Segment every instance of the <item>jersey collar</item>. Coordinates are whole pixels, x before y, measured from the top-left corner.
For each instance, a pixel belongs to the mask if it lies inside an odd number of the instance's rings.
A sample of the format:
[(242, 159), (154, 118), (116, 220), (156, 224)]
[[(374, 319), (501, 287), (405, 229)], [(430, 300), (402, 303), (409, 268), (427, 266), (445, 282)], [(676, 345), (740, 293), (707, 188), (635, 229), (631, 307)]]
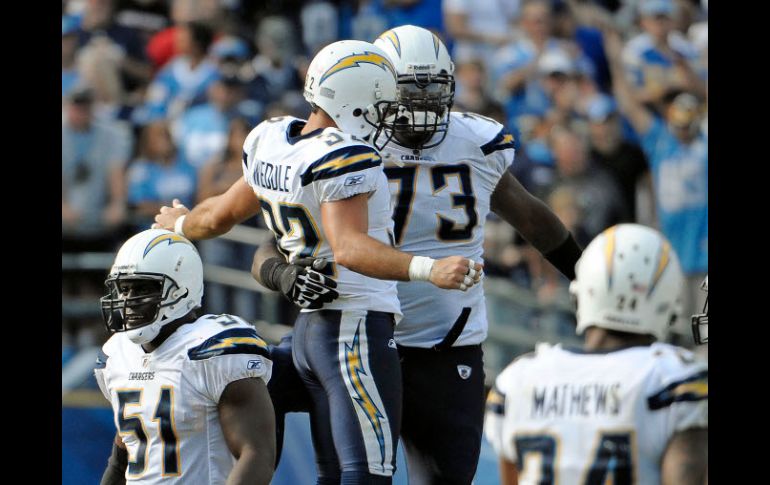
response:
[[(308, 133), (303, 135), (299, 134), (307, 122), (303, 120), (292, 120), (287, 126), (286, 132), (286, 136), (287, 142), (291, 145), (293, 145), (300, 141), (317, 135), (322, 132), (326, 128), (319, 128)], [(292, 134), (296, 132), (296, 135)]]

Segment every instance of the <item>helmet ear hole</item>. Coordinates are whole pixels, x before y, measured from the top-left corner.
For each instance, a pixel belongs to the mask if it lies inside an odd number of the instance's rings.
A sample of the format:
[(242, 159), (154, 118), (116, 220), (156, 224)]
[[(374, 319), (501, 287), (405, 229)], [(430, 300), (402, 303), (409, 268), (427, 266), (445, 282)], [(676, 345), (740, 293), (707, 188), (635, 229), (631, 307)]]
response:
[(361, 108), (355, 108), (352, 113), (354, 117), (358, 117), (362, 115), (363, 112)]

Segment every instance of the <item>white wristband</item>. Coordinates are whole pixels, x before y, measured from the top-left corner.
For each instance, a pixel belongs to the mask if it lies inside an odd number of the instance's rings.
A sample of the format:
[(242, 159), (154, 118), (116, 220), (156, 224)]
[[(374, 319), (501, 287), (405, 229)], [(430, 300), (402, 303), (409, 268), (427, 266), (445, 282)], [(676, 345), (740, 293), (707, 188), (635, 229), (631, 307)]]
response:
[(185, 237), (185, 235), (182, 228), (184, 220), (186, 217), (186, 215), (183, 215), (176, 219), (174, 226), (174, 232), (179, 235), (183, 237)]
[(429, 257), (413, 256), (409, 266), (408, 273), (410, 281), (429, 281), (430, 273), (435, 260)]

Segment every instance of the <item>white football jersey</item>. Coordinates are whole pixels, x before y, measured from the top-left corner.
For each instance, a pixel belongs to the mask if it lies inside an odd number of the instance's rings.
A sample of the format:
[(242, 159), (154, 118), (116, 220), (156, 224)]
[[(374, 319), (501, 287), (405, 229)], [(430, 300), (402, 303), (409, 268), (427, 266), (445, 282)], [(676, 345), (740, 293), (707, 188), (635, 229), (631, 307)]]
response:
[[(395, 241), (398, 248), (408, 253), (436, 259), (456, 255), (467, 257), (477, 262), (483, 262), (484, 223), (490, 210), (490, 198), (501, 177), (514, 159), (513, 138), (497, 121), (471, 113), (452, 112), (446, 138), (438, 146), (421, 151), (405, 148), (392, 141), (382, 150), (386, 160), (385, 172), (389, 179), (392, 196)], [(459, 328), (465, 322), (462, 332), (455, 342), (455, 346), (480, 344), (487, 336), (486, 309), (482, 284), (475, 285), (466, 291), (440, 289), (428, 282), (398, 282), (398, 295), (404, 317), (395, 329), (395, 340), (402, 345), (426, 348), (442, 342), (453, 327)]]
[(259, 337), (253, 327), (238, 317), (226, 315), (204, 315), (193, 323), (182, 325), (151, 353), (145, 353), (141, 346), (130, 341), (124, 333), (116, 333), (104, 344), (95, 369), (96, 379), (105, 397), (111, 402), (116, 427), (128, 451), (129, 463), (125, 474), (127, 482), (145, 484), (173, 483), (182, 484), (224, 484), (236, 461), (225, 443), (218, 416), (217, 404), (224, 389), (231, 382), (246, 378), (260, 378), (268, 383), (272, 369), (267, 343)]
[(675, 432), (689, 428), (708, 427), (708, 366), (688, 350), (663, 343), (656, 343), (650, 346), (639, 346), (603, 353), (564, 350), (560, 345), (539, 344), (534, 352), (518, 358), (499, 375), (487, 401), (485, 434), (497, 453), (519, 466), (519, 484), (558, 483), (564, 485), (576, 485), (614, 483), (660, 484), (660, 462), (669, 440)]
[[(252, 130), (244, 144), (244, 177), (260, 201), (267, 226), (275, 234), (279, 249), (290, 262), (300, 257), (312, 256), (335, 261), (321, 223), (321, 204), (346, 198), (363, 193), (369, 193), (368, 208), (369, 236), (386, 244), (392, 244), (393, 225), (387, 179), (383, 173), (382, 160), (375, 148), (335, 128), (320, 129), (305, 135), (299, 135), (305, 120), (285, 116), (264, 121)], [(367, 277), (335, 263), (327, 266), (326, 273), (336, 279), (339, 298), (325, 305), (322, 309), (365, 310), (376, 310), (400, 315), (400, 311), (395, 282)]]

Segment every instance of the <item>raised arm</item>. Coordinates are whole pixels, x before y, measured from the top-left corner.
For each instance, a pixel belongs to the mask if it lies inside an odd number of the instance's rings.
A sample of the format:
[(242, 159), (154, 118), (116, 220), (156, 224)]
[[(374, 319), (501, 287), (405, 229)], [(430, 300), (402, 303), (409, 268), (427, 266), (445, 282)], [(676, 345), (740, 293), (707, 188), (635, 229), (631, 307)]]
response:
[[(368, 235), (368, 193), (363, 193), (345, 199), (321, 203), (322, 225), (336, 262), (353, 271), (378, 279), (405, 281), (416, 280), (429, 281), (440, 288), (449, 289), (463, 289), (472, 285), (473, 281), (467, 281), (465, 276), (469, 274), (469, 259), (454, 255), (431, 263), (430, 258), (416, 257), (398, 250), (373, 238)], [(476, 263), (471, 274), (471, 280), (481, 271), (482, 266)]]
[(626, 78), (621, 58), (622, 48), (622, 42), (620, 34), (616, 30), (607, 28), (603, 30), (604, 46), (609, 64), (612, 80), (613, 93), (619, 105), (621, 111), (629, 120), (636, 132), (640, 134), (646, 133), (649, 129), (653, 121), (653, 117), (641, 103), (636, 99), (630, 86)]
[[(260, 209), (259, 200), (243, 178), (239, 178), (224, 194), (218, 196), (210, 197), (199, 204), (191, 211), (175, 200), (172, 207), (163, 206), (155, 217), (156, 222), (152, 227), (165, 229), (178, 232), (180, 228), (174, 226), (181, 225), (181, 230), (185, 237), (191, 240), (208, 239), (227, 233), (233, 226), (257, 214)], [(176, 222), (181, 216), (186, 216), (181, 223)]]
[(265, 384), (259, 378), (246, 378), (229, 383), (222, 393), (218, 406), (219, 419), (226, 444), (237, 461), (227, 480), (227, 485), (247, 484), (252, 485), (268, 485), (273, 475), (276, 449), (275, 436), (275, 419), (273, 407)]
[(491, 197), (491, 210), (511, 225), (555, 267), (571, 280), (575, 278), (574, 267), (582, 252), (580, 248), (568, 230), (548, 206), (528, 192), (509, 171), (505, 171)]

